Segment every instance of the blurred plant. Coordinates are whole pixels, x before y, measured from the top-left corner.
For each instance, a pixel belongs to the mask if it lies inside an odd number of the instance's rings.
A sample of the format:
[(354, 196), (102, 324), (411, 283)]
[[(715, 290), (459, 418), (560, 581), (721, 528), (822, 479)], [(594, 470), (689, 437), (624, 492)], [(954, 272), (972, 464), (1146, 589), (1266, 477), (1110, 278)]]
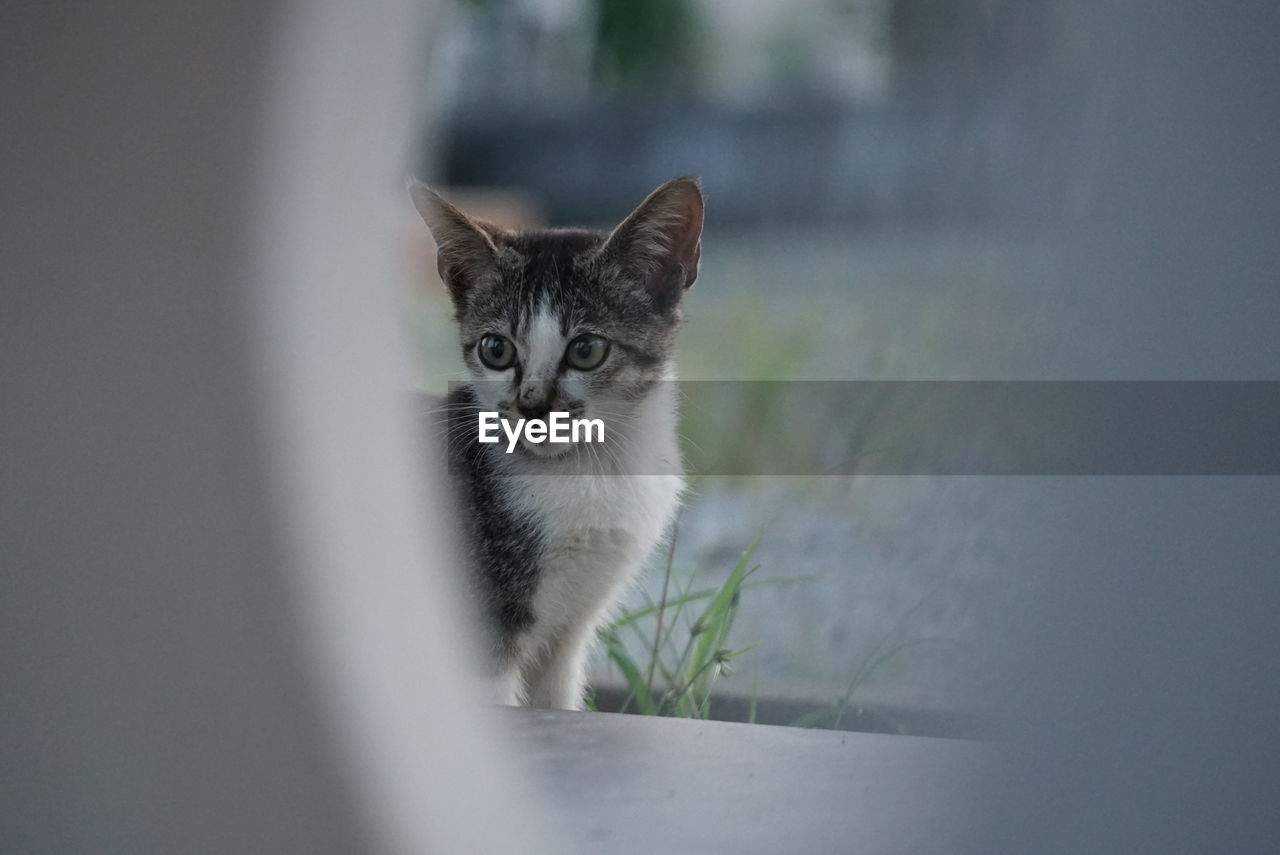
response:
[(604, 84), (635, 92), (665, 89), (686, 78), (697, 64), (697, 39), (698, 21), (692, 0), (593, 0), (596, 8), (597, 38), (596, 78)]
[[(609, 661), (624, 678), (627, 694), (617, 712), (659, 716), (712, 719), (712, 689), (717, 677), (731, 673), (736, 659), (761, 644), (759, 640), (734, 650), (728, 639), (745, 590), (819, 579), (811, 575), (786, 576), (750, 581), (760, 567), (750, 563), (761, 535), (755, 537), (720, 588), (691, 590), (695, 574), (690, 573), (676, 591), (672, 591), (676, 530), (670, 543), (660, 598), (623, 614), (598, 631)], [(926, 637), (898, 640), (901, 629), (945, 587), (950, 577), (946, 576), (900, 617), (898, 621), (860, 663), (842, 695), (831, 703), (817, 706), (790, 722), (791, 727), (840, 729), (847, 719), (862, 718), (865, 713), (851, 702), (853, 694), (874, 673), (903, 653), (921, 647), (937, 647), (965, 657), (971, 653), (962, 643), (949, 638)], [(909, 733), (905, 724), (888, 715), (879, 714), (877, 731)], [(757, 721), (758, 693), (753, 685), (746, 720), (749, 724)], [(685, 617), (688, 606), (705, 602), (705, 607), (692, 619)], [(599, 712), (594, 696), (587, 696), (587, 708)], [(655, 619), (651, 630), (644, 625), (650, 617)], [(633, 638), (630, 645), (622, 638), (626, 633)]]
[[(730, 674), (737, 658), (761, 644), (760, 640), (734, 650), (728, 640), (744, 590), (808, 580), (815, 577), (791, 576), (749, 581), (759, 568), (750, 564), (759, 536), (747, 548), (721, 587), (692, 591), (693, 573), (673, 592), (672, 588), (676, 533), (672, 533), (660, 600), (627, 612), (598, 632), (610, 661), (625, 680), (628, 694), (619, 711), (652, 715), (707, 719), (711, 717), (712, 688), (718, 676)], [(690, 605), (707, 603), (695, 617), (686, 615)], [(625, 632), (634, 639), (632, 648), (622, 639)], [(645, 627), (648, 618), (654, 618), (652, 632)], [(754, 719), (755, 697), (750, 718)]]
[[(737, 650), (728, 647), (728, 636), (738, 609), (740, 595), (745, 582), (759, 567), (748, 567), (756, 543), (750, 545), (720, 588), (690, 592), (691, 577), (677, 595), (670, 597), (675, 539), (673, 535), (660, 601), (627, 613), (601, 630), (600, 634), (611, 662), (625, 678), (629, 693), (620, 711), (628, 711), (632, 705), (642, 714), (709, 719), (711, 707), (711, 689), (716, 677), (729, 671), (732, 660), (758, 645), (759, 641)], [(623, 642), (620, 633), (629, 628), (636, 633), (648, 664), (642, 667)], [(680, 627), (687, 605), (705, 600), (711, 600), (698, 616)], [(656, 617), (652, 638), (645, 634), (638, 622), (652, 615)], [(677, 632), (684, 636), (682, 644), (677, 643)]]
[[(900, 617), (891, 629), (865, 657), (856, 669), (844, 693), (832, 703), (817, 708), (791, 721), (791, 726), (821, 729), (840, 729), (845, 717), (858, 711), (851, 702), (853, 694), (873, 673), (902, 653), (919, 647), (938, 647), (966, 657), (972, 653), (960, 642), (950, 638), (922, 637), (897, 641), (900, 629), (947, 585), (951, 577), (948, 573), (936, 585)], [(907, 730), (900, 722), (893, 727), (897, 732), (905, 734)]]

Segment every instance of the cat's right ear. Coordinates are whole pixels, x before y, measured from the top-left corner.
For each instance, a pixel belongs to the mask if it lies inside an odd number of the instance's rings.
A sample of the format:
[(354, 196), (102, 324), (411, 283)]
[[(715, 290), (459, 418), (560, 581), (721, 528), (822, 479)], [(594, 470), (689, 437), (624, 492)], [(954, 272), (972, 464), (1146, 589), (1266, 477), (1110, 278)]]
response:
[(408, 187), (412, 201), (431, 233), (437, 247), (437, 265), (439, 274), (455, 301), (463, 299), (468, 291), (483, 279), (498, 276), (497, 249), (492, 236), (497, 231), (495, 227), (471, 218), (424, 184), (414, 181)]
[(600, 252), (603, 257), (639, 273), (644, 288), (659, 309), (663, 311), (679, 302), (684, 291), (689, 289), (697, 278), (700, 259), (704, 204), (699, 180), (691, 176), (681, 176), (658, 187), (610, 234)]

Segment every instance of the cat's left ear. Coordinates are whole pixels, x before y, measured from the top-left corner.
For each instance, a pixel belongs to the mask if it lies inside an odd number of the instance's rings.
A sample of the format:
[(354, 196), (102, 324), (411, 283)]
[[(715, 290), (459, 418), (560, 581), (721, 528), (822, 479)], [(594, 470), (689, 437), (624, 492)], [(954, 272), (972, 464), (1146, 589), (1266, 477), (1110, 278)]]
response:
[(694, 284), (699, 268), (704, 208), (703, 198), (698, 180), (690, 176), (683, 176), (667, 182), (656, 189), (611, 233), (600, 251), (602, 256), (611, 262), (640, 275), (644, 287), (660, 311), (664, 311), (678, 302), (684, 292)]

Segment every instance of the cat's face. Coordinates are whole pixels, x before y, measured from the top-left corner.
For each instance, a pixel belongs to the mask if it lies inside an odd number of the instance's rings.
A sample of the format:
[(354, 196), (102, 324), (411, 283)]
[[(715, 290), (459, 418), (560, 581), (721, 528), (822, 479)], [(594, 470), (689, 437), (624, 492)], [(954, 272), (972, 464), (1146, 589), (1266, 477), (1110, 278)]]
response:
[[(516, 234), (470, 218), (426, 188), (413, 188), (414, 200), (437, 241), (440, 272), (454, 302), (463, 353), (483, 409), (497, 411), (506, 419), (543, 418), (551, 411), (568, 412), (573, 418), (598, 418), (616, 428), (626, 424), (637, 402), (668, 374), (683, 292), (693, 284), (698, 268), (703, 205), (697, 181), (681, 177), (661, 186), (611, 233), (559, 229)], [(526, 451), (539, 457), (566, 453), (571, 444), (521, 444)]]

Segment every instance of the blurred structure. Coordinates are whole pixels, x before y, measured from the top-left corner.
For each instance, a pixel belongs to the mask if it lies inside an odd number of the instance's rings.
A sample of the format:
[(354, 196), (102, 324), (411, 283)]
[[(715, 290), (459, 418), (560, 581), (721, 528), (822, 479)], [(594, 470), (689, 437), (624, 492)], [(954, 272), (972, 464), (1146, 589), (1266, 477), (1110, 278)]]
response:
[(900, 91), (939, 90), (957, 94), (994, 86), (1002, 87), (1029, 74), (1061, 71), (1065, 57), (1070, 49), (1068, 23), (1070, 15), (1053, 3), (1025, 3), (1014, 0), (892, 0), (887, 25), (888, 50), (892, 58), (895, 88)]
[(722, 101), (748, 105), (781, 98), (816, 95), (843, 100), (873, 100), (886, 94), (888, 83), (886, 45), (889, 3), (884, 0), (807, 0), (785, 4), (761, 0), (458, 0), (459, 30), (438, 63), (455, 105), (530, 112), (542, 109), (564, 109), (629, 98), (651, 101)]
[(436, 501), (417, 474), (432, 470), (405, 404), (405, 360), (394, 344), (396, 297), (404, 282), (393, 225), (404, 200), (402, 164), (413, 114), (407, 103), (421, 3), (383, 0), (362, 5), (195, 2), (171, 7), (120, 1), (64, 12), (32, 4), (5, 8), (0, 93), (4, 176), (0, 310), (0, 849), (7, 853), (440, 853), (538, 851), (539, 833), (493, 732), (478, 720), (458, 668), (467, 655), (465, 626), (451, 606), (451, 551), (434, 529)]
[[(1069, 17), (1051, 4), (1030, 5), (989, 0), (810, 0), (782, 4), (765, 0), (664, 0), (653, 2), (487, 0), (462, 4), (458, 37), (441, 61), (452, 131), (442, 153), (433, 153), (423, 170), (451, 185), (499, 184), (537, 193), (557, 219), (599, 221), (666, 177), (692, 170), (700, 173), (715, 204), (716, 223), (863, 221), (880, 224), (943, 216), (1060, 219), (1081, 145), (1068, 131), (1079, 125), (1081, 50)], [(1009, 178), (1046, 185), (1043, 193), (1011, 193)]]

